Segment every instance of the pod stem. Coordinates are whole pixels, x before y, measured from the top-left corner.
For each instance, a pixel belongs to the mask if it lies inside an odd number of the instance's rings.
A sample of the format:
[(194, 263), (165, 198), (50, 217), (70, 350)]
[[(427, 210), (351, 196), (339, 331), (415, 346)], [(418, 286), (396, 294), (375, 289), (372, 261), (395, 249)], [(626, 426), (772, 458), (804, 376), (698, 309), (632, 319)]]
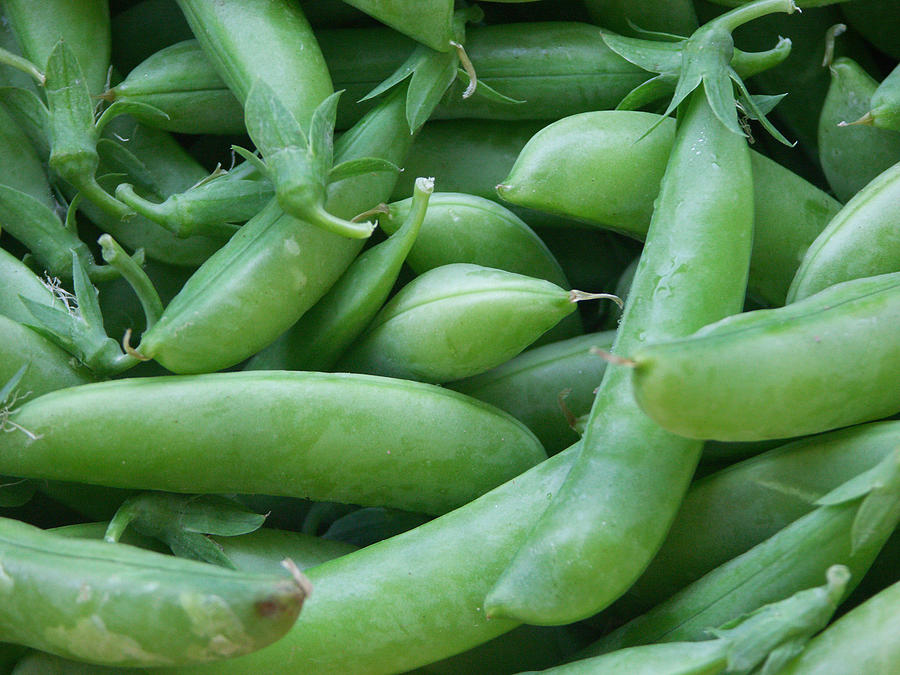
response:
[(625, 308), (623, 300), (614, 294), (604, 293), (590, 293), (577, 290), (571, 290), (569, 293), (569, 300), (574, 303), (592, 300), (612, 300), (621, 309)]
[(45, 74), (36, 66), (32, 62), (5, 49), (0, 49), (0, 63), (14, 68), (32, 77), (40, 86), (44, 86), (46, 79)]
[(459, 41), (451, 40), (450, 45), (456, 49), (458, 58), (461, 65), (469, 78), (469, 82), (462, 95), (462, 99), (468, 99), (475, 93), (478, 83), (476, 71), (463, 45)]
[(825, 40), (825, 46), (822, 67), (830, 68), (834, 58), (836, 38), (846, 32), (847, 25), (839, 23), (832, 26), (826, 31)]
[(142, 306), (146, 321), (146, 330), (150, 330), (162, 314), (163, 310), (163, 304), (152, 282), (144, 271), (121, 247), (109, 234), (104, 234), (98, 239), (103, 259), (120, 273), (126, 280), (135, 292)]
[(591, 347), (588, 353), (599, 356), (612, 365), (626, 366), (627, 367), (634, 368), (638, 366), (638, 362), (634, 360), (619, 356), (601, 348), (597, 347)]
[(303, 214), (298, 214), (307, 219), (312, 223), (328, 231), (347, 237), (357, 239), (364, 239), (370, 237), (377, 224), (370, 221), (355, 222), (332, 215), (320, 204), (314, 204), (303, 210)]

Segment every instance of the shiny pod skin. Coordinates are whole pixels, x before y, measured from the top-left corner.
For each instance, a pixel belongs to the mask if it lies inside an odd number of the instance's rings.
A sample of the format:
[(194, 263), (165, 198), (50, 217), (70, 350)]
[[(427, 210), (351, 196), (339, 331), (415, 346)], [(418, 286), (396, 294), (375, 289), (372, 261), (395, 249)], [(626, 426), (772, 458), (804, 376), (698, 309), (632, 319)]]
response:
[(642, 347), (629, 356), (634, 360), (633, 383), (638, 404), (658, 423), (676, 434), (693, 438), (739, 441), (795, 437), (886, 417), (900, 411), (900, 389), (895, 385), (900, 374), (900, 344), (897, 340), (897, 327), (900, 323), (900, 272), (841, 283), (783, 308), (744, 313), (707, 326), (684, 339)]
[[(652, 114), (632, 111), (599, 111), (566, 118), (544, 128), (525, 145), (507, 177), (497, 188), (502, 199), (514, 204), (571, 218), (587, 224), (607, 228), (638, 239), (645, 238), (675, 133), (675, 120), (666, 120), (648, 135), (642, 137), (660, 117)], [(756, 152), (750, 152), (754, 185), (754, 238), (748, 285), (750, 294), (774, 305), (784, 304), (787, 291), (803, 253), (841, 207), (840, 203), (795, 174)]]
[(807, 251), (788, 292), (788, 301), (793, 302), (807, 297), (837, 283), (858, 278), (900, 271), (900, 161), (878, 176), (856, 194), (832, 220)]
[(70, 658), (101, 665), (146, 667), (200, 663), (246, 654), (266, 646), (282, 637), (293, 625), (301, 609), (308, 585), (279, 575), (246, 573), (208, 564), (166, 556), (124, 545), (66, 538), (5, 517), (0, 522), (0, 640), (22, 644)]
[(257, 493), (386, 506), (428, 513), (441, 513), (461, 505), (541, 461), (546, 456), (537, 439), (522, 424), (500, 411), (462, 395), (427, 385), (359, 375), (265, 371), (111, 381), (58, 391), (21, 405), (12, 420), (37, 438), (21, 433), (0, 434), (0, 474), (58, 479), (120, 487), (195, 493)]
[(350, 349), (336, 366), (336, 370), (369, 373), (435, 383), (451, 381), (483, 372), (506, 361), (519, 353), (574, 310), (576, 299), (571, 293), (547, 281), (471, 264), (457, 263), (436, 268), (418, 277), (398, 293), (376, 316), (365, 335)]

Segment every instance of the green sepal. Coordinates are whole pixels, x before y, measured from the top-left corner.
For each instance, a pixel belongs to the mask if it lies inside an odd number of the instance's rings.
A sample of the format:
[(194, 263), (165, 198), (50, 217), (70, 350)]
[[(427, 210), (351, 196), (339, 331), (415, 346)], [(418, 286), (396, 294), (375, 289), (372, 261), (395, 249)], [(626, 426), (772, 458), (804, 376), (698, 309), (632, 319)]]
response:
[(322, 177), (322, 183), (327, 182), (325, 178), (333, 165), (334, 155), (334, 131), (336, 122), (338, 102), (343, 91), (337, 91), (326, 98), (315, 110), (312, 116), (310, 126), (308, 150), (317, 177)]
[(20, 478), (0, 476), (0, 508), (16, 508), (22, 506), (30, 501), (36, 490), (37, 485), (36, 481)]
[[(760, 122), (764, 129), (778, 141), (783, 144), (792, 147), (797, 144), (791, 142), (778, 131), (771, 123), (766, 116), (767, 114), (786, 94), (778, 96), (771, 96), (763, 100), (763, 106), (759, 105), (758, 97), (750, 95), (743, 81), (732, 71), (731, 77), (738, 87), (740, 93), (739, 102), (750, 118)], [(772, 107), (767, 110), (765, 106), (771, 103)], [(771, 99), (777, 99), (772, 104)]]
[(677, 76), (682, 66), (681, 44), (675, 48), (670, 44), (623, 36), (609, 32), (602, 32), (602, 38), (607, 47), (627, 61), (646, 71), (661, 74), (668, 74)]
[[(153, 192), (157, 189), (152, 174), (143, 161), (122, 144), (107, 138), (100, 138), (97, 143), (97, 150), (101, 160), (101, 164), (108, 173), (120, 174), (136, 184), (143, 189)], [(100, 177), (97, 182), (101, 182)]]
[(328, 175), (328, 183), (336, 182), (357, 176), (362, 174), (376, 172), (395, 172), (399, 173), (401, 169), (395, 164), (385, 159), (374, 157), (364, 157), (343, 162), (331, 168)]
[[(125, 279), (137, 295), (145, 316), (147, 331), (151, 329), (163, 312), (163, 304), (153, 284), (138, 262), (131, 258), (109, 234), (104, 234), (97, 240), (101, 247), (103, 259)], [(143, 250), (138, 252), (143, 258)]]
[(307, 137), (299, 123), (270, 86), (260, 78), (251, 87), (245, 103), (245, 124), (250, 137), (263, 157), (267, 159), (274, 153), (283, 151), (287, 148), (297, 148), (304, 151), (308, 149)]
[(255, 153), (247, 149), (237, 145), (232, 145), (231, 150), (251, 165), (255, 167), (258, 172), (265, 178), (271, 180), (269, 168), (261, 158)]
[(117, 541), (129, 524), (138, 532), (165, 542), (176, 556), (200, 560), (228, 567), (235, 568), (234, 564), (215, 543), (204, 535), (235, 536), (250, 533), (260, 528), (265, 520), (265, 516), (253, 512), (239, 502), (218, 495), (186, 495), (161, 492), (147, 492), (132, 497), (125, 501), (110, 521), (105, 537), (107, 541)]
[(801, 591), (781, 601), (772, 603), (710, 631), (715, 637), (726, 642), (728, 673), (743, 674), (775, 675), (785, 663), (798, 653), (809, 639), (827, 625), (844, 595), (850, 578), (849, 570), (840, 564), (829, 568), (826, 574), (826, 585)]
[[(509, 105), (518, 105), (528, 103), (523, 99), (517, 99), (504, 95), (482, 81), (478, 81), (477, 87), (474, 91), (473, 98), (479, 98), (493, 103)], [(457, 78), (460, 83), (465, 82), (467, 88), (470, 83), (469, 76), (464, 69), (457, 68)]]
[(24, 89), (13, 87), (0, 87), (0, 102), (6, 107), (42, 157), (46, 158), (49, 154), (50, 148), (47, 140), (49, 125), (49, 111), (42, 101), (32, 92)]
[(160, 122), (169, 120), (170, 116), (162, 110), (149, 104), (132, 100), (116, 100), (105, 109), (95, 123), (96, 134), (100, 134), (109, 122), (119, 116), (127, 114), (136, 114), (141, 120), (145, 119), (149, 121), (155, 120)]

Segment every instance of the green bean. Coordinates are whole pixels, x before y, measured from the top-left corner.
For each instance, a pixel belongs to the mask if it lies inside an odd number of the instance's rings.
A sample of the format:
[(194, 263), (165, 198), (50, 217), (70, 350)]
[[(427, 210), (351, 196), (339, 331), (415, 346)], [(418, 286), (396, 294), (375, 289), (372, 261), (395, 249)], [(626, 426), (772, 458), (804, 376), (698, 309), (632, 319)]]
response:
[(547, 281), (471, 264), (457, 263), (433, 269), (407, 284), (374, 318), (367, 331), (347, 352), (334, 368), (340, 371), (369, 373), (435, 383), (446, 382), (481, 373), (506, 361), (522, 351), (563, 318), (575, 311), (576, 302), (598, 298), (617, 299), (609, 295), (567, 291)]
[[(522, 206), (551, 212), (594, 225), (598, 225), (641, 239), (645, 236), (674, 134), (675, 124), (666, 120), (646, 137), (640, 138), (659, 118), (648, 113), (624, 111), (601, 111), (566, 118), (548, 126), (535, 135), (522, 150), (509, 174), (498, 187), (499, 194), (506, 200)], [(810, 245), (840, 208), (840, 203), (781, 166), (757, 153), (751, 152), (754, 186), (754, 244), (748, 284), (751, 294), (775, 305), (783, 304), (799, 260)], [(586, 173), (596, 178), (591, 182), (579, 180)]]
[[(3, 568), (3, 639), (73, 658), (103, 665), (140, 666), (174, 665), (215, 660), (259, 649), (281, 637), (295, 621), (306, 594), (307, 584), (277, 576), (240, 573), (214, 566), (171, 558), (129, 547), (64, 538), (14, 520), (2, 519), (0, 525)], [(65, 566), (66, 575), (59, 575), (60, 565)]]
[[(521, 423), (485, 404), (431, 386), (368, 376), (317, 373), (243, 372), (180, 378), (173, 377), (112, 381), (55, 392), (24, 404), (9, 419), (30, 433), (4, 434), (0, 443), (0, 473), (176, 492), (247, 493), (300, 496), (365, 505), (385, 505), (436, 514), (460, 505), (536, 463), (545, 456), (537, 440)], [(337, 430), (333, 423), (349, 407), (354, 410), (355, 423)], [(250, 423), (209, 425), (210, 414), (223, 421), (233, 416)], [(411, 416), (434, 421), (428, 425), (404, 425)], [(214, 451), (222, 460), (210, 465), (206, 459)], [(458, 478), (447, 484), (448, 471)], [(268, 430), (264, 439), (259, 436), (260, 427)], [(244, 451), (254, 446), (252, 457)]]
[(900, 271), (900, 236), (897, 231), (898, 219), (893, 208), (900, 200), (900, 162), (882, 173), (856, 194), (833, 219), (807, 250), (788, 293), (788, 301), (793, 302), (810, 296), (834, 284), (858, 278)]
[(606, 365), (606, 361), (589, 352), (591, 347), (609, 349), (614, 338), (612, 332), (585, 335), (531, 349), (503, 364), (480, 375), (450, 383), (447, 387), (495, 406), (511, 414), (529, 427), (541, 441), (548, 453), (554, 454), (575, 442), (579, 437), (570, 425), (571, 416), (578, 416), (589, 412), (596, 388), (601, 382)]
[[(316, 305), (302, 317), (293, 330), (302, 340), (277, 342), (275, 348), (265, 350), (249, 361), (247, 370), (282, 368), (294, 370), (329, 370), (372, 320), (389, 295), (399, 275), (402, 264), (414, 243), (422, 225), (433, 189), (433, 181), (422, 178), (417, 181), (413, 204), (401, 228), (385, 242), (370, 249), (357, 258), (342, 277)], [(277, 353), (278, 348), (290, 349), (289, 353)]]
[[(615, 370), (605, 375), (592, 408), (583, 442), (585, 447), (556, 498), (551, 502), (520, 551), (485, 599), (486, 615), (551, 625), (571, 622), (599, 611), (627, 590), (660, 547), (689, 481), (703, 446), (663, 430), (641, 412), (634, 401), (629, 378)], [(731, 90), (699, 87), (701, 76), (711, 78), (731, 61), (730, 30), (754, 17), (777, 11), (792, 11), (792, 2), (761, 2), (728, 14), (698, 30), (687, 43), (681, 84), (676, 86), (681, 119), (629, 303), (611, 351), (621, 354), (664, 335), (682, 335), (741, 308), (747, 279), (740, 271), (748, 268), (752, 235), (752, 184), (749, 151), (738, 127)]]
[(838, 199), (845, 203), (869, 182), (900, 159), (900, 136), (896, 132), (860, 125), (840, 125), (858, 119), (868, 111), (870, 101), (877, 88), (878, 83), (850, 58), (839, 58), (830, 65), (831, 84), (819, 118), (819, 146), (822, 166), (829, 183)]
[(900, 392), (894, 387), (872, 385), (879, 382), (890, 383), (900, 370), (900, 347), (894, 339), (900, 308), (900, 272), (843, 282), (783, 308), (744, 313), (707, 326), (687, 338), (634, 348), (634, 392), (643, 410), (664, 427), (683, 436), (724, 440), (757, 440), (804, 435), (886, 417), (900, 411)]

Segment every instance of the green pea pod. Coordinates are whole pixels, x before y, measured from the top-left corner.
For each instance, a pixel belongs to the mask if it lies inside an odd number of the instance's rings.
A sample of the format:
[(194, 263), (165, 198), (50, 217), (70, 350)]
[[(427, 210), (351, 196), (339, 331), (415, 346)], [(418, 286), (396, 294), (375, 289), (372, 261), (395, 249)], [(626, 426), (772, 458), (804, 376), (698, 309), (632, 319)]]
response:
[(879, 84), (850, 58), (839, 58), (830, 65), (831, 84), (819, 118), (819, 134), (818, 139), (821, 164), (829, 183), (835, 194), (842, 202), (846, 202), (874, 178), (900, 160), (900, 135), (892, 131), (861, 125), (846, 124), (862, 117), (869, 110), (869, 103)]
[[(684, 494), (703, 447), (695, 441), (677, 437), (659, 427), (636, 406), (628, 377), (614, 370), (604, 377), (594, 402), (583, 441), (584, 448), (556, 498), (552, 500), (527, 540), (484, 601), (487, 616), (506, 617), (547, 625), (567, 623), (594, 614), (623, 594), (658, 551)], [(760, 15), (792, 11), (793, 3), (764, 0), (726, 14), (698, 30), (685, 44), (685, 56), (673, 103), (682, 104), (676, 138), (633, 287), (612, 351), (620, 354), (663, 335), (684, 335), (707, 323), (740, 310), (746, 289), (746, 277), (737, 272), (749, 268), (753, 205), (749, 151), (738, 127), (732, 87), (730, 31)]]
[(810, 642), (801, 654), (781, 671), (781, 675), (827, 675), (844, 672), (891, 673), (900, 661), (900, 646), (895, 638), (900, 630), (900, 583), (895, 583), (843, 616)]
[(900, 201), (900, 161), (875, 178), (852, 198), (809, 247), (791, 285), (787, 298), (791, 302), (803, 299), (837, 283), (863, 277), (900, 271), (900, 222), (895, 207)]
[[(900, 371), (900, 348), (894, 338), (900, 310), (900, 272), (841, 283), (783, 308), (746, 313), (709, 325), (686, 338), (633, 348), (633, 386), (638, 403), (658, 424), (685, 437), (727, 440), (756, 440), (799, 436), (886, 417), (900, 411), (900, 392), (892, 386), (872, 386), (878, 382), (890, 382)], [(824, 364), (827, 364), (829, 387), (821, 387)]]
[(879, 85), (871, 99), (870, 109), (863, 117), (856, 121), (857, 124), (870, 124), (879, 128), (900, 131), (900, 66), (896, 66), (891, 72)]
[[(144, 666), (175, 665), (217, 660), (257, 650), (280, 638), (295, 622), (309, 587), (305, 580), (289, 581), (280, 576), (241, 573), (214, 566), (172, 558), (130, 547), (64, 538), (14, 520), (1, 519), (0, 528), (3, 568), (2, 639), (99, 665)], [(67, 574), (58, 574), (62, 565)]]
[(895, 448), (878, 465), (841, 485), (817, 501), (819, 507), (740, 556), (720, 566), (645, 614), (604, 637), (585, 651), (594, 655), (641, 644), (703, 639), (707, 631), (727, 618), (755, 610), (762, 605), (807, 587), (833, 564), (846, 565), (852, 577), (835, 599), (835, 603), (844, 599), (862, 578), (895, 528), (900, 516), (900, 453)]
[(698, 642), (679, 641), (628, 648), (543, 671), (561, 675), (598, 673), (630, 675), (715, 675), (719, 673), (768, 675), (779, 672), (781, 667), (804, 647), (807, 641), (828, 623), (845, 592), (850, 573), (846, 567), (837, 565), (827, 569), (825, 586), (805, 589), (761, 607), (748, 615), (739, 615), (711, 631), (712, 639)]
[[(546, 455), (535, 438), (520, 422), (484, 404), (431, 386), (368, 376), (314, 373), (248, 372), (173, 378), (119, 380), (55, 392), (22, 405), (11, 420), (38, 438), (32, 439), (24, 433), (2, 435), (0, 472), (123, 487), (198, 493), (256, 493), (304, 497), (366, 505), (383, 505), (435, 514), (460, 505), (533, 465)], [(335, 435), (333, 422), (351, 402), (357, 422)], [(236, 429), (229, 425), (208, 425), (211, 413), (223, 420), (233, 414), (253, 421)], [(433, 424), (409, 426), (401, 422), (413, 418), (434, 420)], [(219, 453), (223, 461), (208, 465), (209, 452)], [(260, 428), (270, 429), (265, 442), (257, 433)], [(447, 483), (448, 469), (457, 478)]]
[[(419, 275), (437, 267), (453, 263), (469, 263), (494, 268), (547, 280), (560, 286), (567, 286), (568, 282), (560, 266), (544, 243), (521, 219), (507, 209), (493, 201), (469, 194), (440, 192), (432, 195), (421, 231), (408, 256), (407, 263)], [(385, 232), (394, 233), (405, 220), (410, 212), (411, 199), (389, 204), (389, 213), (379, 216), (379, 225)]]
[[(525, 145), (509, 174), (498, 187), (499, 195), (514, 204), (566, 216), (591, 225), (599, 225), (642, 240), (645, 236), (674, 135), (675, 123), (670, 121), (661, 122), (652, 133), (642, 136), (660, 119), (648, 113), (625, 111), (602, 111), (565, 118), (541, 130)], [(754, 187), (754, 242), (748, 285), (752, 295), (774, 305), (783, 304), (801, 256), (840, 208), (841, 204), (798, 176), (756, 152), (751, 152)], [(580, 179), (586, 174), (597, 179), (589, 182)]]
[(389, 26), (435, 50), (443, 52), (450, 51), (453, 47), (451, 43), (454, 38), (452, 21), (453, 15), (453, 0), (418, 0), (414, 3), (407, 0), (347, 0), (347, 4), (363, 11)]
[(742, 554), (813, 510), (816, 500), (853, 477), (874, 467), (897, 446), (900, 439), (900, 422), (888, 421), (861, 425), (793, 442), (731, 466), (693, 483), (660, 551), (626, 596), (628, 609), (639, 608), (632, 616), (647, 611), (715, 568)]
[(402, 289), (374, 318), (367, 331), (334, 367), (346, 372), (362, 372), (436, 383), (451, 381), (483, 372), (508, 360), (523, 350), (563, 318), (573, 312), (579, 300), (615, 297), (608, 295), (591, 295), (575, 291), (567, 291), (547, 281), (471, 264), (457, 263), (436, 268), (418, 277)]
[(433, 189), (433, 180), (421, 178), (417, 181), (413, 204), (402, 227), (386, 241), (370, 249), (357, 258), (341, 278), (317, 304), (303, 316), (293, 330), (300, 340), (276, 342), (277, 347), (291, 348), (289, 353), (277, 353), (275, 349), (266, 350), (248, 362), (247, 370), (286, 368), (292, 370), (329, 370), (372, 320), (392, 290), (404, 261), (415, 241), (423, 222)]
[(579, 437), (571, 426), (572, 417), (589, 412), (594, 396), (594, 392), (601, 382), (607, 363), (590, 351), (593, 346), (608, 350), (615, 334), (611, 331), (580, 336), (531, 349), (503, 364), (480, 375), (450, 383), (449, 388), (490, 404), (508, 412), (529, 427), (541, 441), (548, 453), (556, 453), (575, 442)]

